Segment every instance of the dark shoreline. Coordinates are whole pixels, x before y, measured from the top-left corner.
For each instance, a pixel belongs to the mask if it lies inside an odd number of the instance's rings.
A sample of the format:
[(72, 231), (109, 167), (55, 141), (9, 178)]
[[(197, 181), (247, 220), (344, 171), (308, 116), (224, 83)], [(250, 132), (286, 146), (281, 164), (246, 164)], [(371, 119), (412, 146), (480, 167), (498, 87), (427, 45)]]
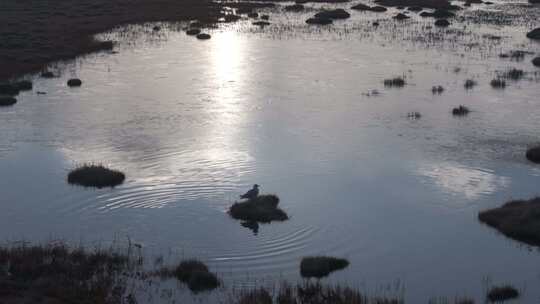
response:
[(172, 22), (196, 20), (204, 24), (214, 24), (224, 15), (221, 4), (206, 0), (77, 0), (73, 1), (55, 0), (29, 0), (25, 1), (15, 0), (5, 0), (0, 5), (0, 73), (0, 82), (20, 77), (28, 73), (43, 71), (48, 64), (59, 61), (73, 59), (78, 56), (111, 48), (111, 44), (94, 40), (94, 35), (125, 25), (152, 22)]

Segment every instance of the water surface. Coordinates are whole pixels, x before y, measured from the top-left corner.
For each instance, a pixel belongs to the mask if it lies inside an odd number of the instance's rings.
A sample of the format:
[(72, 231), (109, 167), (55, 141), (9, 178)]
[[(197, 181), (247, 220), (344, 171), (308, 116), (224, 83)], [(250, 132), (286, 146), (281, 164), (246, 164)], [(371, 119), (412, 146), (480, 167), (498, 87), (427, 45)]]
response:
[[(305, 26), (287, 13), (264, 31), (250, 26), (248, 21), (212, 31), (212, 40), (202, 42), (175, 31), (146, 35), (133, 46), (124, 40), (115, 54), (101, 53), (64, 65), (60, 79), (35, 79), (33, 92), (20, 94), (17, 106), (0, 110), (0, 190), (0, 236), (6, 240), (44, 241), (58, 238), (90, 244), (130, 239), (139, 243), (149, 255), (168, 252), (175, 256), (200, 257), (230, 285), (250, 286), (279, 279), (299, 279), (298, 265), (302, 256), (325, 254), (349, 258), (351, 266), (329, 278), (375, 293), (400, 290), (407, 300), (426, 302), (430, 297), (470, 295), (481, 299), (487, 279), (497, 283), (512, 283), (524, 291), (524, 302), (539, 298), (539, 253), (507, 239), (476, 221), (477, 212), (512, 199), (538, 195), (539, 168), (525, 161), (524, 150), (540, 139), (540, 105), (537, 72), (527, 59), (521, 62), (500, 59), (497, 54), (514, 49), (534, 50), (539, 46), (526, 40), (522, 34), (529, 21), (512, 26), (484, 25), (476, 32), (462, 33), (463, 25), (455, 26), (457, 40), (414, 40), (428, 24), (415, 20), (398, 30), (391, 30), (393, 21), (386, 20), (379, 35), (366, 27), (379, 16), (355, 14), (352, 19), (320, 31)], [(278, 194), (290, 221), (261, 226), (257, 236), (226, 215), (227, 207), (255, 182), (262, 186), (262, 192)], [(127, 173), (126, 184), (115, 188), (96, 190), (70, 186), (65, 182), (68, 170), (81, 163), (103, 163)], [(488, 81), (512, 66), (529, 72), (525, 80), (510, 83), (505, 90), (492, 90)], [(403, 88), (384, 88), (383, 79), (404, 75), (408, 84)], [(453, 118), (450, 110), (461, 103), (473, 110), (467, 117)], [(68, 89), (65, 81), (75, 75), (84, 81), (82, 88)], [(480, 83), (473, 90), (464, 90), (463, 82), (471, 77)], [(503, 34), (502, 42), (480, 37), (482, 33)], [(442, 85), (446, 89), (442, 95), (432, 95), (431, 86)], [(421, 119), (408, 119), (407, 112), (420, 111)], [(466, 43), (479, 39), (483, 45), (472, 47)], [(426, 31), (442, 35), (437, 28)], [(114, 33), (108, 37), (127, 35)]]

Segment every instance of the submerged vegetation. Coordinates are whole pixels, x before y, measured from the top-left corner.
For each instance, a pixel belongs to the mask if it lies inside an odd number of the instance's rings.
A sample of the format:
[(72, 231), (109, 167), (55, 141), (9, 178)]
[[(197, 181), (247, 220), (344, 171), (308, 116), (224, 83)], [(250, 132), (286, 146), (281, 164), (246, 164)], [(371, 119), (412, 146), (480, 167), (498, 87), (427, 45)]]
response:
[(101, 165), (88, 164), (79, 167), (71, 171), (68, 175), (67, 180), (69, 184), (80, 185), (86, 187), (94, 187), (98, 188), (109, 187), (114, 187), (123, 183), (125, 179), (125, 174), (119, 171), (112, 170)]
[(345, 259), (332, 257), (322, 256), (315, 256), (313, 257), (304, 257), (301, 262), (300, 266), (300, 270), (301, 276), (309, 278), (311, 277), (320, 278), (328, 276), (332, 272), (346, 268), (350, 263)]
[(480, 212), (478, 218), (481, 222), (496, 229), (507, 237), (523, 242), (530, 245), (540, 246), (540, 199), (539, 197), (528, 200), (521, 200), (511, 201), (500, 207)]
[(268, 223), (274, 221), (284, 221), (288, 219), (288, 215), (278, 207), (279, 199), (276, 195), (261, 195), (253, 199), (248, 200), (244, 202), (236, 202), (229, 208), (229, 215), (235, 219), (252, 222)]

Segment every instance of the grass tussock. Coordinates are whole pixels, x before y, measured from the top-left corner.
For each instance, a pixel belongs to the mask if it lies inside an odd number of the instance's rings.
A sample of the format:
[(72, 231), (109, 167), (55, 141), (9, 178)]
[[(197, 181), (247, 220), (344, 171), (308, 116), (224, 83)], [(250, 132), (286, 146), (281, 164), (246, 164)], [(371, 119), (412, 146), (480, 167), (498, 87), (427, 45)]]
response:
[(332, 272), (346, 268), (350, 264), (346, 259), (324, 256), (315, 256), (313, 257), (304, 257), (301, 262), (300, 266), (300, 270), (301, 276), (309, 278), (311, 277), (320, 278), (328, 276)]
[(80, 79), (74, 78), (75, 79), (70, 79), (67, 81), (67, 85), (70, 87), (80, 87), (82, 85), (82, 81)]
[(5, 107), (14, 105), (17, 101), (17, 99), (13, 97), (9, 96), (0, 96), (0, 107)]
[(523, 70), (513, 68), (503, 73), (503, 78), (508, 79), (515, 81), (521, 80), (524, 76), (525, 74)]
[(452, 109), (452, 115), (457, 116), (463, 116), (467, 115), (470, 111), (469, 108), (463, 105), (461, 105), (457, 107)]
[(69, 184), (78, 185), (86, 187), (94, 187), (99, 188), (110, 187), (114, 187), (123, 183), (125, 179), (124, 173), (104, 167), (103, 165), (86, 164), (77, 168), (73, 170), (68, 174), (67, 181)]
[(464, 84), (465, 89), (469, 90), (470, 89), (471, 89), (477, 85), (477, 82), (471, 79), (467, 79)]
[(278, 207), (279, 199), (276, 195), (261, 195), (254, 199), (251, 199), (245, 202), (237, 202), (232, 205), (229, 210), (230, 216), (236, 219), (251, 222), (255, 222), (268, 223), (274, 221), (284, 221), (288, 219), (288, 215)]
[(526, 153), (526, 158), (530, 161), (536, 163), (540, 163), (540, 146), (536, 146), (536, 147), (529, 148)]
[(112, 251), (98, 250), (89, 251), (83, 248), (70, 249), (67, 245), (60, 243), (40, 246), (31, 246), (23, 245), (0, 248), (0, 302), (18, 303), (30, 298), (43, 303), (103, 303), (118, 304), (123, 303), (123, 295), (125, 288), (122, 275), (133, 266), (127, 255), (120, 254)]
[(527, 200), (517, 200), (509, 202), (500, 207), (480, 212), (478, 218), (481, 222), (496, 229), (506, 236), (515, 240), (523, 242), (530, 245), (540, 246), (540, 197)]
[(404, 78), (400, 77), (394, 77), (396, 78), (386, 79), (383, 81), (385, 87), (404, 87), (406, 84), (406, 82)]
[(437, 86), (433, 86), (432, 89), (432, 94), (437, 95), (439, 95), (443, 93), (445, 89), (444, 88), (443, 86), (439, 85)]
[(19, 94), (20, 90), (15, 84), (9, 83), (0, 83), (0, 95), (7, 95), (14, 96)]
[(194, 259), (182, 261), (175, 269), (174, 272), (174, 276), (179, 280), (183, 282), (188, 285), (189, 289), (194, 292), (200, 292), (214, 289), (218, 287), (220, 283), (217, 277), (214, 273), (211, 273), (206, 265), (200, 261)]
[(509, 285), (507, 285), (503, 286), (493, 287), (488, 293), (486, 297), (489, 302), (503, 302), (512, 299), (518, 298), (519, 296), (519, 291), (513, 287)]
[(490, 83), (491, 86), (496, 89), (502, 89), (506, 88), (506, 82), (502, 79), (493, 79)]

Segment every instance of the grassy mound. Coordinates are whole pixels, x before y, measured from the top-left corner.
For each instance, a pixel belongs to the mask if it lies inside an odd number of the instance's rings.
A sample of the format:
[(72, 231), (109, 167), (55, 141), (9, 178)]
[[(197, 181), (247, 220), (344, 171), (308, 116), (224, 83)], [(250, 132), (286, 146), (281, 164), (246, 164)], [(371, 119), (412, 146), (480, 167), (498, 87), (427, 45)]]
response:
[(200, 40), (207, 40), (211, 38), (211, 35), (210, 35), (206, 33), (201, 33), (197, 35), (196, 34), (196, 38)]
[(109, 251), (96, 250), (89, 251), (82, 248), (72, 249), (63, 244), (55, 244), (40, 246), (31, 246), (23, 245), (11, 247), (0, 247), (0, 254), (0, 299), (0, 303), (109, 303), (114, 304), (123, 302), (121, 298), (114, 298), (113, 294), (118, 290), (124, 290), (125, 286), (121, 278), (122, 274), (136, 264), (130, 262), (129, 256)]
[(500, 207), (480, 212), (478, 218), (481, 222), (496, 229), (507, 237), (523, 242), (530, 245), (540, 246), (540, 197), (529, 200), (518, 200), (509, 202)]
[(536, 146), (538, 147), (529, 148), (526, 153), (526, 158), (530, 161), (536, 163), (540, 163), (540, 146)]
[(487, 300), (490, 302), (501, 302), (520, 297), (519, 296), (519, 292), (513, 287), (509, 285), (505, 285), (507, 286), (494, 287), (488, 292), (487, 296)]
[(316, 14), (315, 13), (315, 18), (330, 19), (346, 19), (350, 17), (349, 13), (343, 9), (336, 9), (332, 10), (324, 10)]
[(377, 0), (374, 2), (383, 6), (394, 7), (408, 7), (415, 6), (424, 8), (441, 9), (452, 9), (454, 8), (449, 1), (445, 0)]
[(216, 276), (216, 275), (210, 272), (205, 264), (197, 260), (185, 260), (180, 263), (176, 268), (174, 272), (175, 277), (179, 280), (187, 284), (190, 290), (194, 292), (198, 292), (215, 289), (221, 284)]
[(256, 198), (245, 202), (237, 202), (232, 205), (229, 210), (230, 216), (236, 219), (251, 222), (255, 222), (268, 223), (272, 221), (284, 221), (288, 219), (288, 215), (278, 207), (279, 199), (276, 195), (261, 195)]
[(80, 87), (82, 85), (82, 81), (79, 79), (73, 78), (75, 79), (70, 79), (67, 81), (67, 85), (70, 87)]
[(530, 39), (540, 40), (540, 28), (536, 28), (526, 34), (526, 37)]
[(114, 187), (123, 183), (125, 179), (125, 175), (121, 172), (114, 170), (109, 169), (101, 165), (84, 165), (71, 171), (68, 175), (67, 180), (69, 184), (80, 185), (86, 187), (95, 187), (99, 188), (108, 187)]
[(0, 95), (0, 107), (10, 106), (14, 105), (17, 101), (17, 99), (13, 97), (1, 97)]
[(0, 83), (0, 95), (8, 95), (13, 96), (18, 95), (20, 90), (19, 89), (16, 85), (9, 83)]
[(323, 18), (314, 17), (310, 18), (305, 21), (307, 24), (314, 25), (328, 25), (333, 23), (332, 19), (327, 18)]
[(464, 84), (465, 89), (471, 89), (478, 84), (477, 83), (477, 82), (471, 79), (467, 79)]
[(198, 28), (191, 28), (187, 30), (186, 29), (186, 34), (191, 36), (195, 36), (201, 33), (201, 30)]
[(302, 259), (300, 266), (300, 272), (303, 277), (311, 277), (320, 278), (328, 276), (332, 272), (346, 268), (350, 263), (345, 259), (323, 256), (317, 256), (315, 257), (306, 257)]

